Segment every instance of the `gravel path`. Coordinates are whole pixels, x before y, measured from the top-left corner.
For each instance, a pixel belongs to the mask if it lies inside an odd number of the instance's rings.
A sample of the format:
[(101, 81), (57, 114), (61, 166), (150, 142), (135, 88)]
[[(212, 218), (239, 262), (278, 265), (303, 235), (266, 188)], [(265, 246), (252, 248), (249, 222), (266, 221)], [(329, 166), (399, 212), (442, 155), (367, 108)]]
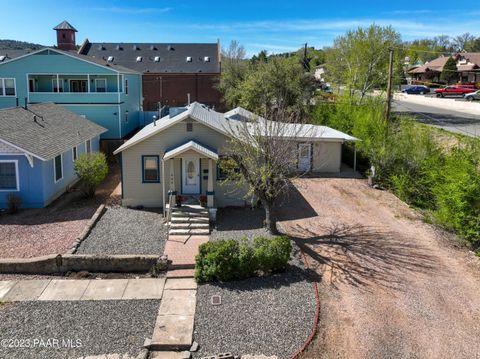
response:
[(283, 206), (284, 220), (281, 227), (298, 242), (307, 255), (311, 267), (318, 273), (320, 280), (319, 291), (321, 306), (319, 330), (314, 341), (303, 358), (480, 358), (480, 260), (471, 253), (456, 245), (453, 236), (423, 222), (418, 214), (390, 193), (369, 188), (364, 180), (348, 179), (303, 179), (297, 181), (298, 195), (291, 204)]
[(3, 339), (40, 339), (46, 341), (50, 338), (57, 339), (71, 339), (75, 343), (78, 339), (82, 345), (77, 348), (50, 348), (10, 349), (0, 346), (0, 358), (7, 359), (43, 359), (52, 359), (112, 353), (138, 355), (146, 337), (151, 337), (154, 326), (159, 304), (157, 300), (133, 300), (126, 301), (25, 302), (0, 305), (0, 331)]
[(165, 242), (167, 238), (167, 230), (163, 223), (163, 218), (160, 214), (152, 212), (129, 209), (121, 207), (108, 208), (89, 235), (81, 244), (76, 253), (91, 254), (109, 254), (113, 255), (128, 254), (163, 254)]
[(254, 208), (256, 209), (244, 208), (228, 207), (218, 209), (217, 215), (217, 219), (215, 226), (210, 235), (210, 240), (227, 239), (242, 239), (246, 237), (250, 239), (261, 236), (266, 237), (272, 236), (264, 229), (263, 223), (265, 218), (265, 211), (261, 208)]
[[(227, 352), (239, 355), (244, 354), (252, 354), (277, 355), (279, 359), (287, 359), (302, 346), (310, 333), (313, 323), (315, 311), (315, 301), (312, 287), (299, 260), (294, 259), (286, 272), (271, 276), (224, 283), (205, 284), (198, 287), (194, 339), (200, 344), (200, 348), (193, 358), (197, 358)], [(220, 294), (222, 298), (222, 304), (218, 306), (210, 305), (211, 297), (215, 294)]]

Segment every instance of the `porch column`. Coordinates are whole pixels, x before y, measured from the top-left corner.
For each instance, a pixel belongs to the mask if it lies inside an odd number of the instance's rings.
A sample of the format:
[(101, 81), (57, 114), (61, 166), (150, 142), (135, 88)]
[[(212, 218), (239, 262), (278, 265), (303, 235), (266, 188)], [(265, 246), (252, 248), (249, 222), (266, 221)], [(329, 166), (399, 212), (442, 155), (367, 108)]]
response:
[(210, 157), (208, 160), (208, 174), (207, 195), (207, 205), (209, 208), (214, 207), (214, 198), (213, 179), (213, 161)]
[(165, 167), (164, 160), (162, 157), (161, 164), (161, 174), (162, 192), (162, 203), (163, 215), (165, 218), (166, 214), (166, 210), (165, 193)]
[[(59, 83), (60, 83), (59, 79), (59, 75), (57, 72), (56, 76), (57, 90), (57, 92), (60, 92), (60, 87)], [(62, 87), (63, 89), (63, 85), (62, 83)]]
[(171, 192), (175, 192), (175, 186), (174, 167), (174, 159), (172, 158), (168, 161), (170, 162), (169, 185), (169, 191)]
[(87, 92), (89, 93), (91, 92), (90, 83), (90, 76), (91, 75), (87, 74)]

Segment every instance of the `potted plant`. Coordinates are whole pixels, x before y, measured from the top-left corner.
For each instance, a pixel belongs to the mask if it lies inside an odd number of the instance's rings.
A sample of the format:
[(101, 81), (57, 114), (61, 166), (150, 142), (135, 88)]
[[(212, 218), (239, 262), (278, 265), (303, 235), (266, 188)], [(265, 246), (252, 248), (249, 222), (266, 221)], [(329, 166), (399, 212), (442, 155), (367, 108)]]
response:
[(207, 205), (207, 196), (203, 195), (202, 194), (199, 198), (200, 205), (203, 207), (206, 207)]
[(184, 200), (182, 196), (180, 195), (176, 195), (175, 199), (176, 201), (176, 205), (177, 207), (181, 207), (183, 200)]

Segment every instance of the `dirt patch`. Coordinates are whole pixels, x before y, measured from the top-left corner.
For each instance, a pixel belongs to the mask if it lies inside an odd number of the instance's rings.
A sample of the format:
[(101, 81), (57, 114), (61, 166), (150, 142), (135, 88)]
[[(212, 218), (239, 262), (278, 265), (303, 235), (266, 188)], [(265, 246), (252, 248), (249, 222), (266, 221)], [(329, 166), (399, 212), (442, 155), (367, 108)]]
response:
[(110, 196), (119, 183), (120, 179), (120, 171), (118, 165), (113, 165), (107, 178), (98, 189), (95, 197), (91, 199), (85, 199), (79, 190), (75, 189), (59, 198), (46, 208), (21, 210), (18, 214), (0, 216), (0, 257), (5, 258), (25, 258), (66, 252), (71, 248), (76, 237), (80, 234), (84, 227), (95, 212), (100, 203), (111, 202), (116, 203), (117, 196)]
[(317, 336), (303, 358), (471, 358), (480, 356), (477, 340), (480, 336), (480, 296), (480, 263), (471, 253), (457, 245), (451, 235), (423, 222), (421, 216), (390, 193), (369, 188), (364, 180), (350, 179), (301, 179), (289, 204), (283, 206), (281, 226), (305, 252), (312, 267), (318, 275), (321, 315)]

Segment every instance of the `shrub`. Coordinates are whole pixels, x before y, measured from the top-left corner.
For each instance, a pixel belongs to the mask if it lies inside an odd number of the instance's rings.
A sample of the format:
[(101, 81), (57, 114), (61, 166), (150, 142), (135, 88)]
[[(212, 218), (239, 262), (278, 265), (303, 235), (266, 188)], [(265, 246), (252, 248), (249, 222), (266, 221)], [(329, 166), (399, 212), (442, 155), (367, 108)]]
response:
[(74, 166), (75, 171), (80, 180), (82, 184), (84, 193), (88, 197), (92, 197), (95, 195), (95, 191), (97, 187), (105, 178), (108, 172), (108, 167), (105, 155), (102, 153), (93, 153), (89, 154), (83, 154), (75, 161)]
[(200, 246), (199, 253), (196, 257), (195, 274), (195, 278), (198, 282), (219, 281), (227, 281), (235, 279), (242, 279), (262, 274), (269, 274), (283, 270), (287, 267), (292, 248), (289, 238), (284, 236), (279, 236), (272, 239), (260, 237), (255, 239), (252, 244), (245, 239), (239, 242), (235, 240), (223, 240), (208, 242)]
[(7, 209), (8, 213), (12, 214), (17, 213), (20, 208), (22, 201), (21, 197), (18, 196), (12, 193), (9, 193), (7, 196)]

